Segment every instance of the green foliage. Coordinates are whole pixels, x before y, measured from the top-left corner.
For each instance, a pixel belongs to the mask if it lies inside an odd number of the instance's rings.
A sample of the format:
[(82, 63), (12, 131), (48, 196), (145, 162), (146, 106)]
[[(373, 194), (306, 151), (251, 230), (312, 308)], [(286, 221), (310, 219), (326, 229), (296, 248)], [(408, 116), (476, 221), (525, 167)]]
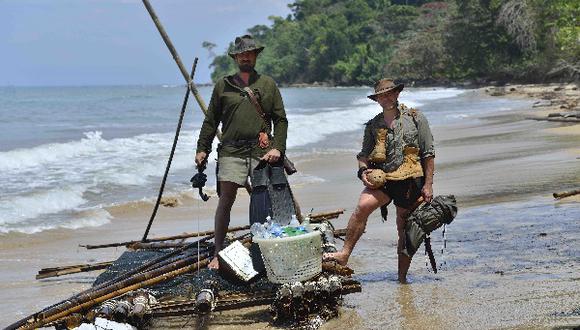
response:
[[(470, 79), (484, 79), (503, 80), (514, 79), (529, 80), (544, 76), (560, 59), (577, 66), (580, 56), (580, 25), (577, 20), (580, 15), (580, 0), (452, 0), (440, 1), (418, 0), (297, 0), (291, 4), (292, 14), (287, 17), (270, 17), (271, 25), (258, 25), (247, 29), (265, 49), (258, 58), (257, 70), (272, 76), (282, 84), (324, 82), (341, 85), (368, 85), (386, 75), (410, 81), (440, 81)], [(214, 80), (237, 71), (234, 62), (228, 55), (215, 56), (212, 63)], [(213, 45), (206, 45), (210, 52)], [(520, 32), (525, 32), (525, 40)]]

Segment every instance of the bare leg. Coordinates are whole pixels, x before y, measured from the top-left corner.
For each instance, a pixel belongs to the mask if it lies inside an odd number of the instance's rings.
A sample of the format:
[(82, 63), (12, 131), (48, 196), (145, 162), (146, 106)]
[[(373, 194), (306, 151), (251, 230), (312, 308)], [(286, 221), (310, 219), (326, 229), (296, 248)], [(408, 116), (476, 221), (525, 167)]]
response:
[(354, 247), (366, 228), (368, 217), (372, 212), (382, 205), (390, 201), (390, 197), (388, 196), (380, 190), (372, 190), (366, 187), (361, 194), (357, 205), (348, 222), (345, 242), (342, 250), (338, 252), (325, 254), (323, 259), (335, 259), (340, 265), (346, 265)]
[(411, 261), (410, 257), (402, 253), (404, 248), (405, 236), (405, 221), (408, 215), (409, 210), (396, 206), (397, 217), (396, 221), (397, 225), (398, 239), (397, 251), (398, 255), (398, 281), (402, 284), (406, 284), (407, 282), (406, 276), (410, 267)]
[(220, 195), (218, 205), (216, 210), (214, 223), (215, 239), (215, 246), (214, 257), (208, 266), (211, 269), (219, 269), (219, 264), (217, 256), (223, 247), (223, 244), (228, 226), (229, 226), (231, 209), (235, 201), (239, 185), (235, 183), (226, 181), (221, 181), (218, 183), (220, 186)]

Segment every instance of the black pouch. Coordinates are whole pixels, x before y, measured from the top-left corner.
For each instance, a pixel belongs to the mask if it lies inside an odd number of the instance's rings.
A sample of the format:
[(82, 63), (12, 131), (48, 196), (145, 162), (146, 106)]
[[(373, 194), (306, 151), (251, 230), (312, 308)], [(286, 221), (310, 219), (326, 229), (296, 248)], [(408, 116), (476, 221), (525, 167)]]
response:
[(268, 191), (268, 186), (270, 182), (270, 167), (267, 162), (260, 162), (252, 171), (251, 181), (252, 183), (252, 191), (250, 195), (250, 205), (249, 212), (250, 226), (254, 223), (264, 223), (267, 216), (272, 216), (272, 205), (270, 195)]
[(288, 183), (284, 170), (283, 166), (270, 166), (271, 170), (270, 181), (272, 185), (273, 185), (275, 189), (284, 189), (288, 184)]

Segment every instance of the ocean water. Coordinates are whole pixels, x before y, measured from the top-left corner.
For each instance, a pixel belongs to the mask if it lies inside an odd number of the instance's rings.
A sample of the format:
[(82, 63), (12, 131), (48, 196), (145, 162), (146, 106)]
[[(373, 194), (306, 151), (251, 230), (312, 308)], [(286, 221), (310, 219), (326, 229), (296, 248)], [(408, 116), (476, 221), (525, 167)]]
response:
[[(105, 87), (0, 87), (0, 205), (0, 235), (12, 232), (32, 234), (55, 228), (77, 228), (100, 225), (111, 221), (105, 207), (141, 200), (154, 200), (167, 162), (185, 90), (182, 86), (109, 86)], [(310, 152), (305, 146), (324, 145), (325, 139), (338, 134), (362, 130), (364, 123), (381, 110), (377, 105), (366, 97), (370, 88), (285, 88), (281, 89), (290, 125), (287, 144), (289, 154)], [(449, 88), (406, 88), (401, 95), (402, 103), (420, 108), (433, 126), (476, 120), (479, 114), (509, 110), (529, 105), (529, 101), (520, 101), (498, 98), (474, 98), (471, 91)], [(194, 172), (194, 156), (197, 137), (203, 117), (194, 99), (191, 97), (166, 189), (166, 194), (178, 194), (190, 191), (189, 179)], [(338, 141), (338, 148), (352, 149), (353, 141)], [(212, 87), (201, 87), (200, 94), (208, 101)], [(303, 176), (296, 180), (316, 182), (317, 178)], [(214, 175), (210, 175), (209, 185), (215, 185)], [(213, 173), (212, 162), (206, 173)]]

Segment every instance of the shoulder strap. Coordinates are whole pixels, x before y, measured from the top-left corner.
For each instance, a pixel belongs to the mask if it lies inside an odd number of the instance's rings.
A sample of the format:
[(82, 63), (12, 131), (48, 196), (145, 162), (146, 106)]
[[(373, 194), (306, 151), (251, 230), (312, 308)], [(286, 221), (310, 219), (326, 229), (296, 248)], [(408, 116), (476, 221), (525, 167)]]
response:
[(264, 121), (267, 127), (270, 128), (269, 122), (267, 121), (265, 112), (263, 110), (260, 104), (251, 88), (247, 87), (243, 87), (244, 90), (248, 95), (251, 102), (254, 106), (258, 114)]
[(402, 112), (407, 115), (411, 116), (414, 123), (417, 128), (418, 128), (418, 124), (417, 120), (418, 110), (414, 108), (410, 108), (403, 104), (400, 104)]

